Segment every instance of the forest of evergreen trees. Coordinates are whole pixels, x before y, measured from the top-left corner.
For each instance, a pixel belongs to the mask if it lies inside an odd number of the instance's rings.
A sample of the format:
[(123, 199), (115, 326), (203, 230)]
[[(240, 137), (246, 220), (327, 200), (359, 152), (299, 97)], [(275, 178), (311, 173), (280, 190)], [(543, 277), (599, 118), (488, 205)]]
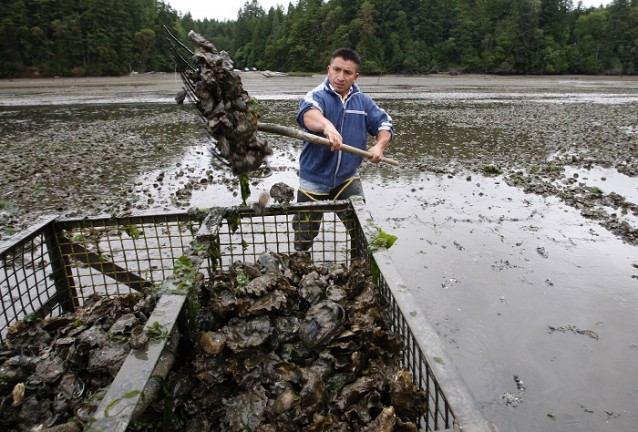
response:
[(164, 26), (188, 46), (192, 45), (186, 35), (191, 28), (229, 52), (237, 67), (251, 67), (288, 72), (318, 72), (323, 70), (333, 49), (342, 46), (354, 47), (361, 55), (365, 74), (394, 73), (417, 74), (450, 71), (463, 73), (536, 74), (636, 74), (638, 59), (638, 0), (615, 0), (608, 6), (586, 9), (570, 0), (300, 0), (290, 3), (287, 10), (275, 8), (265, 11), (255, 0), (247, 1), (234, 21), (194, 20), (190, 14), (182, 16), (161, 0), (0, 0), (0, 77), (53, 76), (100, 76), (152, 71), (174, 71), (176, 64)]

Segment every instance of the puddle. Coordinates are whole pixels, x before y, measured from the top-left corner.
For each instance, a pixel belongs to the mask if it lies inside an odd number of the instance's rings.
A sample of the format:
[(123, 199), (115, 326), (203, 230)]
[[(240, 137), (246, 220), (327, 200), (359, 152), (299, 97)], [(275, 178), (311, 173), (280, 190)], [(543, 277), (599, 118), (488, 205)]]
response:
[(638, 178), (628, 176), (618, 172), (615, 168), (606, 168), (598, 166), (594, 166), (588, 169), (569, 166), (565, 166), (564, 176), (574, 178), (588, 186), (597, 188), (606, 194), (613, 192), (622, 196), (628, 201), (638, 204)]

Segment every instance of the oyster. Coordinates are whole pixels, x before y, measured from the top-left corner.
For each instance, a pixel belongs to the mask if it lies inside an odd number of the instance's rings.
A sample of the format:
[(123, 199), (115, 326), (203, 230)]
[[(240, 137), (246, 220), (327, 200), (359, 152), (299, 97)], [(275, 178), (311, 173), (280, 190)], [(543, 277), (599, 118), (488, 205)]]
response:
[(238, 318), (232, 318), (224, 329), (224, 333), (226, 336), (226, 345), (235, 353), (259, 347), (265, 343), (272, 333), (272, 327), (268, 316), (260, 316), (251, 320), (247, 320)]
[(285, 183), (279, 182), (274, 184), (271, 188), (269, 193), (271, 198), (276, 202), (282, 204), (286, 204), (291, 202), (294, 198), (294, 189)]
[(12, 392), (12, 400), (13, 398), (12, 406), (15, 407), (19, 406), (23, 402), (25, 394), (25, 390), (26, 388), (24, 384), (23, 383), (20, 383), (16, 384)]
[(278, 395), (276, 399), (271, 402), (269, 409), (272, 414), (275, 418), (286, 412), (290, 410), (296, 406), (300, 399), (300, 395), (294, 389), (288, 388)]
[(224, 334), (209, 331), (204, 333), (200, 337), (200, 343), (204, 351), (208, 354), (212, 355), (216, 355), (221, 353), (225, 345), (227, 338)]
[(345, 319), (345, 311), (339, 304), (329, 300), (325, 300), (311, 307), (308, 312), (305, 320), (301, 324), (299, 330), (299, 337), (302, 343), (307, 347), (313, 349), (327, 345), (341, 330)]
[(228, 430), (237, 432), (249, 430), (255, 430), (263, 421), (268, 400), (265, 389), (259, 387), (250, 389), (224, 401), (227, 408), (225, 420), (228, 425)]

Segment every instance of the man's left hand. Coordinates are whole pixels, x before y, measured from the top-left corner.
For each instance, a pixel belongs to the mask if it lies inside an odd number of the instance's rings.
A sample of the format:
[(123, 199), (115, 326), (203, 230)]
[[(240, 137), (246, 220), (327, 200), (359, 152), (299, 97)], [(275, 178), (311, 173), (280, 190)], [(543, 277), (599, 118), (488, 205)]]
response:
[(384, 159), (384, 151), (387, 147), (392, 139), (392, 135), (390, 131), (382, 130), (378, 132), (376, 141), (375, 145), (370, 148), (369, 151), (373, 155), (368, 160), (373, 163), (378, 163)]
[(378, 143), (371, 147), (368, 151), (373, 155), (367, 160), (373, 163), (378, 163), (382, 161), (384, 157), (383, 147), (379, 144)]

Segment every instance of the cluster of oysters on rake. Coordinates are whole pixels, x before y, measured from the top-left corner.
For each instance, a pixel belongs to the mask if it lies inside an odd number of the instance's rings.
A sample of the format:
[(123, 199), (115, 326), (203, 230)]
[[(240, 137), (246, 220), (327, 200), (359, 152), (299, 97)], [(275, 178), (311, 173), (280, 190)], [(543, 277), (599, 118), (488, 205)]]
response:
[(216, 141), (222, 157), (226, 159), (235, 175), (243, 175), (260, 167), (265, 158), (273, 153), (268, 142), (257, 134), (259, 116), (257, 104), (243, 88), (241, 78), (233, 69), (233, 63), (226, 51), (218, 51), (212, 43), (193, 31), (189, 31), (188, 37), (198, 46), (191, 57), (197, 67), (184, 71), (184, 78), (188, 81), (196, 100), (196, 107), (207, 121), (207, 128)]
[(418, 420), (427, 413), (427, 395), (414, 384), (411, 373), (400, 367), (403, 345), (399, 337), (388, 329), (388, 317), (372, 281), (366, 260), (355, 258), (350, 265), (315, 265), (307, 254), (296, 252), (290, 255), (267, 253), (261, 255), (255, 264), (235, 263), (229, 271), (217, 270), (199, 291), (199, 311), (196, 318), (198, 332), (190, 346), (179, 348), (187, 357), (167, 376), (166, 389), (167, 398), (155, 402), (133, 424), (132, 430), (157, 430), (158, 423), (170, 411), (174, 430), (205, 431), (305, 431), (309, 432), (330, 431), (417, 431)]

